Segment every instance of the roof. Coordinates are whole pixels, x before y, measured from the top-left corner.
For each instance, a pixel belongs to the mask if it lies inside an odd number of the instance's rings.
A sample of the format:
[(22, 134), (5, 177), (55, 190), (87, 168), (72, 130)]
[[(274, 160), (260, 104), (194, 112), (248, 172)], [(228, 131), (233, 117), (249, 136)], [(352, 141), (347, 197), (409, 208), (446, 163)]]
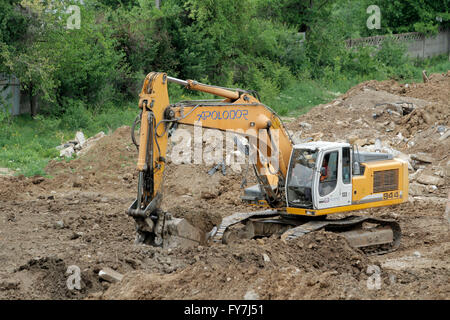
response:
[(305, 143), (297, 144), (292, 147), (295, 149), (308, 149), (313, 150), (317, 149), (322, 150), (326, 150), (334, 148), (345, 147), (350, 147), (350, 143), (337, 142), (317, 141), (313, 142), (309, 142)]

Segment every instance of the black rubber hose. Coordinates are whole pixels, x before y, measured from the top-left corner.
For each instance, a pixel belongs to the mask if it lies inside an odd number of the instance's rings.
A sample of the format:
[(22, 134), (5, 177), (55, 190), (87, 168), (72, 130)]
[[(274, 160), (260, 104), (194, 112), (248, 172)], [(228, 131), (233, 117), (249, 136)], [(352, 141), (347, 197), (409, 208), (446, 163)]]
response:
[(135, 119), (131, 128), (131, 138), (134, 145), (136, 146), (137, 150), (139, 150), (139, 145), (136, 140), (135, 137), (135, 128), (137, 124), (141, 122), (140, 117), (141, 119), (141, 115), (137, 115)]

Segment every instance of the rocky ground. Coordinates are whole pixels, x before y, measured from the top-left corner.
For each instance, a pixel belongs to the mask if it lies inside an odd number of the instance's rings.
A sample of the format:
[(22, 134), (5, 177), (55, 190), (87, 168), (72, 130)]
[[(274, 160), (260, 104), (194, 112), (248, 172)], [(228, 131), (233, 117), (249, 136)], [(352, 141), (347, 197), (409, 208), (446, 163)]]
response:
[[(314, 140), (349, 141), (367, 150), (384, 150), (408, 161), (410, 168), (410, 201), (398, 206), (365, 210), (361, 214), (398, 220), (402, 228), (403, 236), (400, 248), (395, 252), (380, 256), (366, 256), (350, 247), (342, 237), (328, 232), (319, 232), (285, 243), (275, 238), (244, 240), (229, 245), (215, 244), (192, 248), (164, 249), (134, 244), (134, 223), (124, 212), (135, 198), (137, 180), (134, 168), (137, 152), (131, 141), (128, 127), (119, 128), (112, 134), (100, 137), (74, 161), (52, 161), (46, 169), (50, 177), (33, 177), (13, 176), (6, 170), (0, 172), (0, 299), (305, 299), (448, 299), (450, 292), (450, 214), (445, 215), (449, 191), (450, 155), (450, 73), (430, 75), (430, 82), (405, 85), (392, 81), (371, 81), (360, 84), (328, 104), (320, 105), (297, 119), (285, 119), (297, 142)], [(240, 202), (241, 184), (245, 170), (227, 168), (227, 176), (217, 172), (211, 176), (206, 173), (211, 167), (191, 164), (175, 165), (169, 162), (165, 177), (164, 209), (187, 218), (206, 229), (218, 223), (223, 216), (250, 209)], [(120, 282), (112, 284), (99, 278), (98, 273), (103, 268), (112, 268), (125, 276)], [(69, 290), (67, 283), (77, 266), (81, 273), (80, 289)]]

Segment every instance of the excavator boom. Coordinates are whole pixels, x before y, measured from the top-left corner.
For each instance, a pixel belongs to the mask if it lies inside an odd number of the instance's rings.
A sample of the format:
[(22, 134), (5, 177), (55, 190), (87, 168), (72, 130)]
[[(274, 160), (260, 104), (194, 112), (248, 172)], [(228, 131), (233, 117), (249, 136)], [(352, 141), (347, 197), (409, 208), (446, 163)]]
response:
[[(137, 168), (139, 174), (137, 198), (127, 212), (141, 225), (147, 225), (146, 229), (162, 229), (159, 210), (162, 197), (162, 187), (163, 175), (165, 167), (169, 126), (175, 124), (181, 124), (232, 132), (246, 137), (255, 152), (253, 157), (255, 170), (258, 180), (265, 192), (267, 203), (274, 207), (281, 205), (280, 188), (286, 176), (289, 159), (292, 149), (292, 142), (280, 119), (277, 114), (248, 92), (243, 90), (226, 88), (202, 84), (192, 80), (186, 81), (170, 77), (163, 73), (150, 73), (146, 78), (140, 96), (141, 122)], [(167, 90), (168, 82), (173, 82), (184, 86), (190, 90), (200, 91), (223, 97), (221, 101), (213, 100), (187, 101), (174, 104), (170, 104)], [(160, 244), (162, 235), (156, 237), (156, 242)]]

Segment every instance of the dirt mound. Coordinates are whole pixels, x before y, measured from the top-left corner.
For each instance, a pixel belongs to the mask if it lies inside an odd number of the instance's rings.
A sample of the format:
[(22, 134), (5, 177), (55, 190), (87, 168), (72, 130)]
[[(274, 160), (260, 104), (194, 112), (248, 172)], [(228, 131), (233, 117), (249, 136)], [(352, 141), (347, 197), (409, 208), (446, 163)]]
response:
[[(342, 237), (326, 232), (319, 232), (287, 243), (277, 239), (255, 240), (247, 240), (227, 246), (219, 245), (184, 252), (186, 259), (193, 263), (190, 267), (169, 275), (139, 273), (129, 273), (120, 284), (114, 285), (104, 294), (103, 299), (243, 299), (251, 291), (261, 299), (283, 299), (287, 298), (296, 299), (304, 298), (307, 290), (303, 291), (298, 288), (299, 280), (310, 293), (315, 285), (319, 291), (326, 291), (338, 274), (356, 282), (365, 277), (363, 272), (367, 265), (367, 258), (350, 247)], [(311, 279), (318, 276), (322, 277), (317, 281)]]
[(441, 102), (448, 103), (450, 100), (450, 93), (448, 89), (450, 85), (450, 71), (441, 74), (437, 73), (428, 76), (429, 81), (424, 83), (406, 83), (402, 84), (394, 80), (387, 80), (383, 81), (371, 80), (363, 82), (351, 88), (343, 95), (340, 97), (344, 100), (358, 93), (362, 90), (367, 89), (378, 91), (384, 91), (392, 94), (422, 99), (432, 102), (443, 103)]
[(20, 199), (24, 195), (20, 192), (16, 192), (19, 190), (25, 190), (31, 184), (31, 180), (26, 178), (22, 175), (17, 177), (11, 176), (0, 176), (0, 186), (1, 184), (0, 193), (0, 201), (4, 201)]
[(61, 258), (53, 257), (45, 257), (43, 258), (35, 258), (31, 259), (25, 264), (16, 269), (14, 273), (10, 276), (8, 280), (3, 280), (2, 283), (8, 283), (8, 286), (3, 288), (5, 290), (0, 290), (0, 297), (2, 292), (8, 293), (8, 298), (21, 299), (79, 299), (88, 295), (88, 293), (98, 291), (101, 286), (91, 274), (86, 272), (80, 272), (80, 290), (70, 290), (67, 284), (67, 273), (68, 267)]
[(410, 137), (416, 134), (420, 130), (422, 131), (427, 129), (435, 124), (445, 125), (448, 126), (450, 122), (449, 106), (441, 104), (433, 104), (425, 107), (421, 109), (414, 109), (411, 113), (400, 119), (397, 123), (398, 126), (395, 131), (397, 134), (401, 132), (404, 137)]
[[(85, 154), (78, 158), (69, 162), (63, 160), (59, 161), (51, 161), (46, 168), (46, 172), (50, 175), (56, 177), (49, 183), (60, 188), (70, 188), (74, 187), (78, 188), (87, 189), (97, 188), (101, 185), (108, 189), (118, 190), (124, 182), (126, 184), (133, 180), (134, 167), (137, 156), (137, 151), (130, 138), (130, 127), (124, 125), (113, 132), (113, 133), (102, 138), (96, 143), (95, 147), (90, 148)], [(44, 182), (43, 186), (48, 185)]]

